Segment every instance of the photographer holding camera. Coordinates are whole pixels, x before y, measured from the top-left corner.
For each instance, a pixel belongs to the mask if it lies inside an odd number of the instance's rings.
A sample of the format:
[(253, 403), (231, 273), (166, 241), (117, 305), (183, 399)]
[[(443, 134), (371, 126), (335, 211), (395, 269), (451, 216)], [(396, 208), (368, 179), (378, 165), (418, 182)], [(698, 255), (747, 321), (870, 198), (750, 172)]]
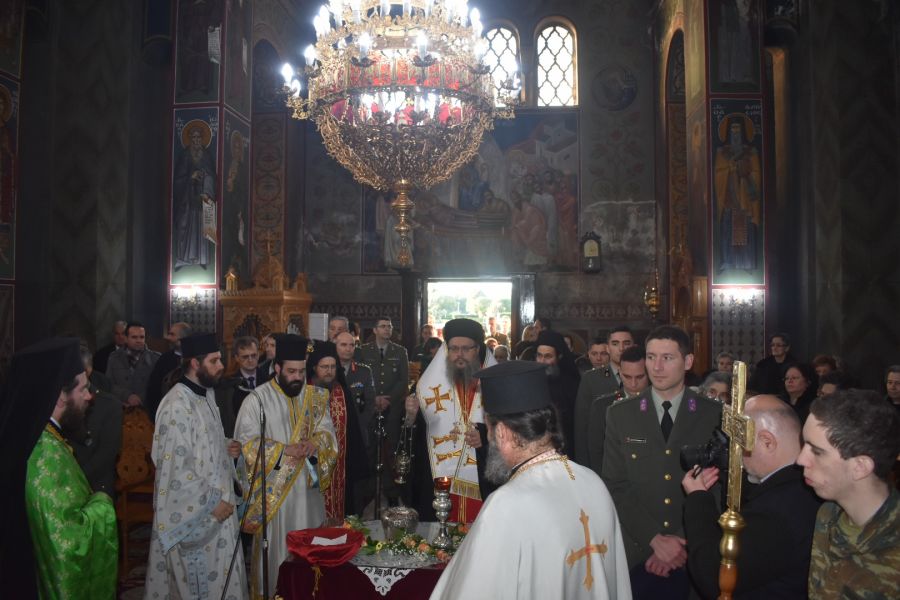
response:
[[(804, 482), (802, 469), (794, 463), (801, 451), (801, 423), (792, 407), (773, 395), (761, 395), (748, 399), (744, 412), (753, 419), (755, 427), (755, 444), (751, 453), (744, 453), (743, 462), (749, 484), (744, 482), (741, 512), (746, 524), (739, 538), (736, 599), (805, 598), (815, 517), (821, 501)], [(687, 541), (688, 569), (694, 583), (704, 598), (717, 598), (719, 590), (718, 579), (720, 557), (719, 544), (723, 533), (717, 521), (722, 509), (709, 489), (719, 480), (719, 467), (711, 466), (703, 469), (696, 478), (690, 471), (683, 477), (682, 486), (687, 496), (684, 502), (684, 524)]]
[(681, 328), (665, 325), (652, 330), (646, 340), (646, 368), (652, 387), (634, 397), (612, 404), (607, 410), (602, 476), (614, 500), (622, 527), (634, 598), (675, 600), (688, 597), (690, 585), (685, 568), (687, 555), (682, 527), (682, 505), (684, 496), (679, 484), (679, 476), (683, 471), (679, 463), (679, 449), (685, 445), (696, 446), (705, 443), (721, 420), (721, 403), (702, 397), (685, 387), (685, 374), (693, 365), (690, 338)]

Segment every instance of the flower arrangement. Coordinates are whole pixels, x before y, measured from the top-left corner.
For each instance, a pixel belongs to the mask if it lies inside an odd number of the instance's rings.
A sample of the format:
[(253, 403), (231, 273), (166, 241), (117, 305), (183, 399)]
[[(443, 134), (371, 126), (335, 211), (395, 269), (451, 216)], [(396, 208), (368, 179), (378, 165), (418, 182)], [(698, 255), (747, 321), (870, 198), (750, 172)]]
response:
[[(422, 558), (434, 557), (445, 563), (449, 561), (453, 554), (454, 550), (447, 551), (433, 548), (429, 542), (420, 535), (413, 533), (408, 533), (396, 536), (393, 540), (376, 541), (370, 537), (370, 531), (358, 516), (352, 515), (346, 517), (342, 526), (346, 529), (351, 529), (362, 533), (365, 537), (365, 541), (359, 552), (368, 555), (384, 552), (397, 555), (418, 556)], [(452, 526), (449, 533), (453, 543), (452, 548), (457, 549), (469, 530), (469, 526), (463, 523), (459, 523)]]

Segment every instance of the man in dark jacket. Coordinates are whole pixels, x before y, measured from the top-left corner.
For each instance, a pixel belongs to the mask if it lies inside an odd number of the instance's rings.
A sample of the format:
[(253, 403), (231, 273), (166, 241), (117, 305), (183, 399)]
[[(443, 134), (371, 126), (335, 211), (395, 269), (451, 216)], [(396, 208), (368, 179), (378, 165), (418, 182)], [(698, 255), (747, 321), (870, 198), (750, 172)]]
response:
[(784, 333), (775, 333), (770, 338), (770, 355), (757, 363), (748, 383), (748, 389), (759, 394), (771, 394), (776, 395), (784, 392), (784, 377), (785, 371), (788, 366), (798, 361), (790, 352), (791, 345), (789, 336)]
[[(744, 410), (754, 421), (756, 436), (753, 450), (742, 459), (750, 484), (745, 483), (741, 513), (747, 525), (740, 535), (740, 551), (737, 561), (738, 578), (735, 599), (805, 598), (815, 520), (820, 501), (804, 482), (802, 469), (794, 463), (801, 450), (800, 439), (801, 424), (793, 408), (772, 395), (761, 395), (749, 399)], [(717, 522), (721, 509), (709, 489), (718, 478), (718, 470), (711, 466), (695, 478), (689, 471), (681, 483), (687, 495), (684, 505), (684, 521), (687, 544), (688, 566), (692, 580), (704, 598), (716, 598), (719, 592), (718, 579), (720, 556), (719, 547), (722, 531)]]

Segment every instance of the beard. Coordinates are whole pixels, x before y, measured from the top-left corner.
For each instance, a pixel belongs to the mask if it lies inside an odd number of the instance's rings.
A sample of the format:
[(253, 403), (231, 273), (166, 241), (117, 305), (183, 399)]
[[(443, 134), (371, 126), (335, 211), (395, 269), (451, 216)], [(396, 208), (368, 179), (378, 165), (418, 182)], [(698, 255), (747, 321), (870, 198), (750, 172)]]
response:
[(487, 451), (487, 457), (485, 465), (484, 474), (486, 479), (491, 482), (498, 485), (503, 485), (509, 480), (511, 470), (506, 464), (499, 450), (495, 444), (489, 444)]
[(301, 393), (303, 386), (303, 380), (299, 379), (289, 383), (281, 374), (277, 375), (277, 381), (280, 388), (290, 397), (295, 397)]
[(221, 371), (215, 375), (209, 372), (205, 367), (202, 366), (197, 372), (197, 379), (201, 386), (208, 388), (213, 388), (220, 382), (223, 372)]
[(545, 370), (547, 375), (550, 379), (558, 379), (560, 375), (560, 368), (558, 364), (549, 364), (545, 366)]
[(473, 363), (465, 360), (459, 361), (466, 363), (462, 366), (458, 366), (457, 360), (451, 360), (448, 354), (446, 361), (446, 367), (448, 375), (454, 384), (462, 385), (464, 389), (468, 387), (474, 378), (474, 374), (480, 369), (480, 365), (476, 362)]
[(68, 399), (65, 409), (59, 420), (60, 428), (66, 438), (79, 443), (84, 441), (88, 436), (86, 416), (89, 407), (79, 408), (75, 405), (74, 400)]

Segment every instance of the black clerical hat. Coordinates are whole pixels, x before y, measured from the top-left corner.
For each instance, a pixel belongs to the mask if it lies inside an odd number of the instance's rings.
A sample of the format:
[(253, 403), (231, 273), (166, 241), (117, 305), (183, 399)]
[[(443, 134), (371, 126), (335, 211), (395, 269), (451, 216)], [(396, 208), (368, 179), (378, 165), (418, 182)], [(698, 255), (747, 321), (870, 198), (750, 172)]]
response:
[(288, 360), (295, 361), (301, 361), (306, 360), (307, 354), (310, 350), (310, 343), (306, 338), (293, 334), (284, 334), (276, 337), (276, 361), (284, 361)]
[(192, 358), (220, 351), (215, 334), (209, 333), (198, 333), (181, 339), (181, 349), (183, 358)]
[(568, 347), (562, 334), (552, 330), (542, 330), (539, 334), (535, 343), (536, 347), (541, 345), (553, 347), (556, 351), (558, 358), (569, 352)]
[(474, 377), (479, 378), (481, 383), (482, 403), (485, 412), (492, 415), (499, 415), (519, 413), (540, 409), (550, 405), (551, 401), (545, 365), (530, 361), (506, 361), (475, 373)]
[(338, 361), (339, 361), (335, 343), (325, 341), (317, 341), (319, 340), (313, 342), (313, 351), (307, 356), (307, 367), (310, 368), (315, 367), (322, 358), (331, 357)]
[(448, 342), (454, 337), (466, 337), (480, 344), (484, 342), (484, 330), (481, 324), (473, 320), (465, 318), (458, 318), (446, 322), (443, 329), (443, 339)]

